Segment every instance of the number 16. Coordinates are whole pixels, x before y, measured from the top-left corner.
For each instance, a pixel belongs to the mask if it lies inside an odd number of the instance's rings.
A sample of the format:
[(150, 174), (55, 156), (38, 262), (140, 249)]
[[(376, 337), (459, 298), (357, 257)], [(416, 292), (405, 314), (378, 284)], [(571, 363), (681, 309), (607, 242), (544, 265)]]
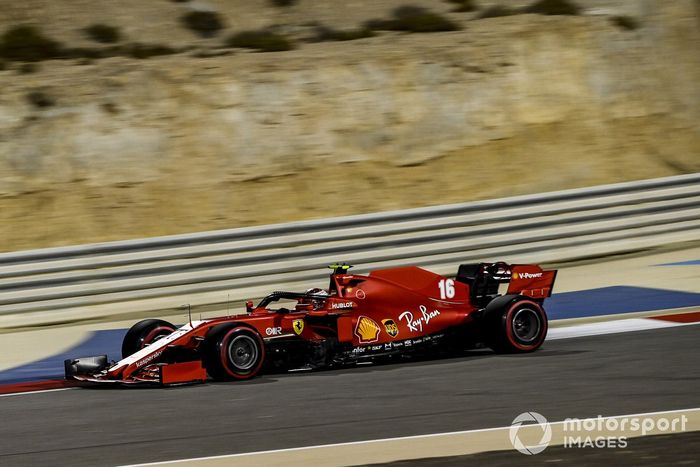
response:
[(439, 281), (440, 297), (441, 299), (452, 298), (455, 296), (454, 280), (450, 279), (444, 280)]

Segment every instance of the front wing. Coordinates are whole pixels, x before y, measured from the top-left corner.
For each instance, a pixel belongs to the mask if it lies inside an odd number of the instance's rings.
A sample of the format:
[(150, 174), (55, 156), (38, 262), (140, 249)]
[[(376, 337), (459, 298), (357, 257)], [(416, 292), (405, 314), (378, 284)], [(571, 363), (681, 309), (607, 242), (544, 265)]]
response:
[(174, 385), (198, 383), (206, 382), (207, 374), (200, 361), (193, 361), (174, 363), (157, 363), (145, 366), (125, 379), (116, 379), (109, 376), (109, 370), (116, 365), (108, 362), (106, 355), (91, 357), (83, 357), (75, 359), (69, 359), (64, 362), (66, 379), (77, 383), (115, 385)]

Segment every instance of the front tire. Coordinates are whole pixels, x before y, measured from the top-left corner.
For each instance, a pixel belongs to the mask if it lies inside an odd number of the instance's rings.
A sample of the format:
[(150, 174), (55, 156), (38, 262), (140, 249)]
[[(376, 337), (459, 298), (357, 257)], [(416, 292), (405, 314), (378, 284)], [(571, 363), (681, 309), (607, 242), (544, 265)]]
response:
[(176, 330), (175, 326), (167, 321), (156, 319), (145, 319), (134, 324), (129, 330), (123, 339), (122, 348), (122, 358), (126, 358), (161, 338), (170, 334)]
[(531, 352), (538, 349), (545, 340), (548, 328), (548, 322), (546, 314), (541, 305), (531, 300), (523, 299), (515, 299), (506, 305), (490, 311), (486, 317), (486, 323), (487, 343), (494, 351), (504, 353), (522, 353)]
[(251, 379), (259, 374), (265, 360), (265, 347), (262, 337), (254, 330), (245, 326), (235, 325), (225, 325), (216, 327), (209, 331), (202, 346), (202, 360), (208, 374), (215, 380), (223, 381)]

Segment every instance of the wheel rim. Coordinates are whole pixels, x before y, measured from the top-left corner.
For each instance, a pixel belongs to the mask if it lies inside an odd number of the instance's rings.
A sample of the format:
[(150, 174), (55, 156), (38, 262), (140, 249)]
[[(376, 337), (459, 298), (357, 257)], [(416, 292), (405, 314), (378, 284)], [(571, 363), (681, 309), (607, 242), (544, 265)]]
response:
[(535, 310), (528, 308), (523, 308), (516, 311), (512, 320), (512, 328), (514, 336), (520, 341), (527, 343), (534, 341), (538, 337), (541, 327), (541, 323), (539, 315)]
[(250, 370), (251, 368), (255, 366), (259, 354), (258, 347), (255, 341), (252, 337), (245, 335), (238, 335), (232, 340), (228, 348), (228, 354), (229, 360), (236, 369), (242, 371)]

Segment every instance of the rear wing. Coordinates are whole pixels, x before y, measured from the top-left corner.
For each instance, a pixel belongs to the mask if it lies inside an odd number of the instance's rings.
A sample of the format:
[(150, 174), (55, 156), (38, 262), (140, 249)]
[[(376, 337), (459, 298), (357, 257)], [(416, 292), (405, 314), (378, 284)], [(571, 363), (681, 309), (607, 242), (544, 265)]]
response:
[(511, 265), (511, 275), (507, 293), (510, 294), (519, 294), (534, 298), (550, 298), (558, 270), (543, 271), (538, 265)]
[(461, 264), (455, 280), (469, 285), (471, 298), (477, 304), (485, 300), (489, 300), (498, 294), (500, 284), (508, 283), (507, 294), (520, 294), (536, 299), (544, 299), (550, 297), (556, 277), (557, 270), (545, 271), (537, 265), (515, 264), (511, 265), (503, 262), (491, 263)]

